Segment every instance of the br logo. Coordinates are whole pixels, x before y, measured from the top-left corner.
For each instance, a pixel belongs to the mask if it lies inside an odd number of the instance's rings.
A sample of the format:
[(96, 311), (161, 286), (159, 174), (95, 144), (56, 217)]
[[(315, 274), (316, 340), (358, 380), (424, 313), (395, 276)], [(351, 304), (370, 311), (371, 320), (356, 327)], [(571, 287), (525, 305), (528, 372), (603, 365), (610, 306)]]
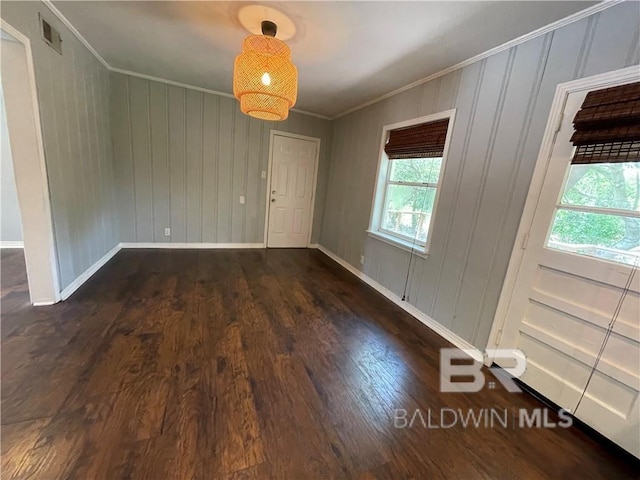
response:
[[(440, 350), (440, 392), (463, 392), (468, 393), (477, 392), (483, 389), (485, 385), (485, 377), (482, 371), (483, 363), (472, 358), (473, 350), (469, 350), (453, 348), (445, 348)], [(510, 392), (517, 393), (522, 391), (512, 378), (518, 378), (526, 371), (526, 358), (523, 352), (517, 349), (487, 349), (486, 354), (491, 358), (502, 360), (502, 364), (510, 366), (499, 368), (493, 367), (489, 370), (495, 378)], [(465, 360), (467, 363), (452, 363), (452, 360)], [(489, 382), (489, 388), (495, 388), (495, 382)], [(469, 363), (469, 359), (474, 363)]]

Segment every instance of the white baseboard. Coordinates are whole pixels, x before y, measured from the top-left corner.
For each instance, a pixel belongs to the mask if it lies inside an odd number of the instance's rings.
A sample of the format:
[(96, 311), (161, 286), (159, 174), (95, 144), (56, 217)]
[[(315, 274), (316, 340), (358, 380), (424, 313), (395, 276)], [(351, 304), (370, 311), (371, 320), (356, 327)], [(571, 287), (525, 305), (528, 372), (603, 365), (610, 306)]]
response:
[(321, 246), (317, 243), (310, 243), (308, 248), (313, 249), (319, 249), (320, 247)]
[(121, 249), (121, 245), (118, 244), (78, 277), (68, 286), (61, 292), (61, 299), (65, 300), (68, 298), (83, 284), (103, 266)]
[(414, 306), (405, 301), (402, 301), (400, 297), (359, 270), (321, 245), (317, 245), (319, 250), (351, 273), (376, 290), (429, 328), (442, 337), (457, 347), (464, 350), (469, 350), (472, 357), (478, 361), (484, 361), (483, 353), (477, 348), (424, 313), (419, 310)]
[(36, 307), (45, 306), (50, 306), (55, 304), (57, 302), (51, 301), (45, 301), (41, 302), (35, 302), (31, 304)]
[(125, 242), (120, 243), (120, 247), (126, 249), (262, 249), (266, 247), (263, 243), (154, 243), (132, 242)]
[(24, 242), (22, 241), (0, 241), (0, 248), (13, 249), (23, 249), (24, 247)]

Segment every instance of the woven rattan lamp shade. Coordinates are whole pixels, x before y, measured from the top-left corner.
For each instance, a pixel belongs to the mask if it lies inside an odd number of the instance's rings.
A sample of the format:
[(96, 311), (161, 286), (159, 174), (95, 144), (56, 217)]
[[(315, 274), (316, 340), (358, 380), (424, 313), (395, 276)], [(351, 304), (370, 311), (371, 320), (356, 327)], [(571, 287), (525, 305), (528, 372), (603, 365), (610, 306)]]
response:
[(296, 68), (291, 61), (290, 49), (285, 43), (271, 36), (265, 35), (254, 35), (246, 38), (243, 43), (242, 52), (235, 60), (234, 69), (234, 95), (240, 102), (241, 111), (246, 114), (261, 119), (275, 121), (285, 120), (288, 116), (289, 109), (296, 103), (298, 78)]

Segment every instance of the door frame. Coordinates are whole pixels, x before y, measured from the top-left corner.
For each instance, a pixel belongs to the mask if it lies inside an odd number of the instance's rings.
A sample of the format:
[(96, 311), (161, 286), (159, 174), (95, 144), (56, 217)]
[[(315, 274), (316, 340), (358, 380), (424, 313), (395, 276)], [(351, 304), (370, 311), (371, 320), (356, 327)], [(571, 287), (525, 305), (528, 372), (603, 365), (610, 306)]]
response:
[[(558, 131), (563, 120), (566, 101), (568, 96), (573, 93), (616, 86), (637, 81), (640, 73), (640, 67), (638, 65), (558, 84), (552, 104), (538, 157), (536, 163), (507, 270), (486, 348), (495, 349), (500, 342), (512, 296), (514, 292), (519, 274), (529, 234), (539, 202)], [(485, 365), (491, 365), (496, 357), (492, 355), (485, 355)]]
[(316, 153), (314, 161), (314, 169), (312, 194), (308, 238), (307, 239), (307, 248), (310, 248), (313, 228), (318, 176), (321, 140), (320, 138), (296, 134), (272, 129), (270, 132), (269, 153), (267, 171), (267, 176), (265, 202), (265, 213), (264, 236), (263, 240), (265, 248), (268, 248), (268, 236), (271, 186), (272, 174), (274, 136), (280, 136), (304, 140), (316, 142)]
[[(33, 114), (32, 118), (36, 143), (37, 166), (33, 165), (30, 169), (28, 177), (20, 173), (23, 169), (14, 169), (14, 173), (22, 223), (25, 259), (30, 298), (31, 302), (34, 306), (51, 305), (61, 300), (57, 253), (55, 241), (53, 220), (42, 129), (33, 55), (30, 39), (4, 20), (0, 18), (0, 28), (23, 45), (28, 77), (28, 86)], [(24, 204), (24, 198), (33, 196), (35, 190), (42, 203), (34, 212), (32, 208), (27, 209)], [(42, 256), (33, 250), (45, 250), (48, 261), (42, 263)], [(15, 164), (16, 154), (12, 151), (12, 160)], [(31, 207), (35, 206), (30, 202)]]

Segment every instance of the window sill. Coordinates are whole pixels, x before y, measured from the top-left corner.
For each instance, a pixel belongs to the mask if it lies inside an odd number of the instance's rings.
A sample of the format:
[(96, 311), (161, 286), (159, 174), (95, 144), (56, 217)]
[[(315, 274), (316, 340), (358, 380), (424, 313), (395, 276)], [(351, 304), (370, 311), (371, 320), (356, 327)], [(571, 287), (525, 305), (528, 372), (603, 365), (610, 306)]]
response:
[(396, 247), (400, 249), (410, 253), (413, 251), (413, 254), (422, 258), (428, 258), (429, 254), (425, 251), (423, 246), (418, 244), (413, 245), (411, 242), (405, 241), (396, 237), (377, 231), (367, 230), (367, 234), (371, 237), (375, 239)]

